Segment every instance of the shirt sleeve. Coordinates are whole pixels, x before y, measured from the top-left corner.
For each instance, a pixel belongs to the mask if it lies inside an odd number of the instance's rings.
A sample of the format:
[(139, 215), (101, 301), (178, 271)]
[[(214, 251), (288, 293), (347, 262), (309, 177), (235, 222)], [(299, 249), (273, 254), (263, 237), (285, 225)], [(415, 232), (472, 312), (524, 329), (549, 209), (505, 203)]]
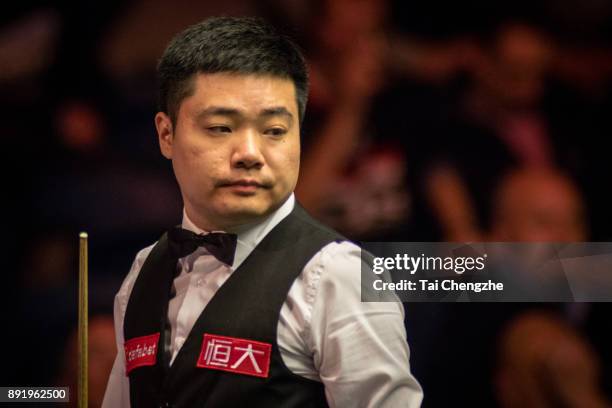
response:
[(129, 379), (126, 375), (125, 370), (125, 362), (123, 330), (123, 323), (129, 297), (135, 281), (145, 260), (152, 249), (153, 244), (138, 253), (129, 272), (115, 297), (114, 304), (114, 323), (116, 344), (118, 352), (113, 365), (102, 404), (102, 408), (130, 408)]
[(314, 364), (325, 387), (326, 396), (330, 407), (419, 407), (423, 397), (422, 389), (410, 371), (409, 352), (404, 323), (404, 309), (400, 302), (361, 302), (361, 249), (350, 242), (327, 244), (307, 265), (304, 272), (316, 276), (318, 283), (315, 295), (312, 299), (312, 313), (307, 332), (307, 341), (313, 354)]

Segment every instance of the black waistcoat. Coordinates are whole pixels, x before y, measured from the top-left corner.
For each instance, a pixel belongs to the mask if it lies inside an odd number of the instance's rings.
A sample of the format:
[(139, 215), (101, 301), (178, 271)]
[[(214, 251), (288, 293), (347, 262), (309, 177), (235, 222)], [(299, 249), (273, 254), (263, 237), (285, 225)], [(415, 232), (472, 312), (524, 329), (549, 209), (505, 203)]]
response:
[[(284, 364), (277, 343), (277, 327), (281, 308), (293, 283), (309, 260), (323, 247), (332, 241), (341, 241), (342, 237), (313, 220), (297, 203), (294, 210), (268, 234), (218, 290), (199, 317), (171, 366), (169, 367), (167, 353), (162, 353), (167, 337), (167, 310), (173, 281), (177, 268), (177, 259), (170, 256), (166, 234), (162, 236), (145, 261), (132, 289), (124, 320), (124, 338), (127, 340), (159, 333), (158, 351), (155, 364), (132, 369), (129, 374), (131, 404), (132, 408), (161, 406), (187, 407), (327, 407), (323, 385), (292, 373)], [(272, 344), (268, 378), (263, 378), (211, 369), (197, 367), (205, 333)]]

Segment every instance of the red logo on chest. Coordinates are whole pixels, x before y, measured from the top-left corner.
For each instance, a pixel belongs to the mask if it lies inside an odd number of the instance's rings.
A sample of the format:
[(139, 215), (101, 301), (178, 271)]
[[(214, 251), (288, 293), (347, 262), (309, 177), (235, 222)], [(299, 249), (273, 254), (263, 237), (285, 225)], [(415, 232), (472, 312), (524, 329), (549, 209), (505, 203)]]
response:
[(259, 342), (251, 340), (214, 335), (208, 334), (204, 334), (201, 352), (197, 362), (197, 367), (213, 369), (266, 378), (268, 378), (272, 345), (268, 343)]
[(143, 366), (150, 366), (155, 365), (158, 348), (158, 341), (161, 333), (155, 333), (155, 334), (134, 338), (129, 340), (124, 343), (126, 367), (126, 376), (135, 368)]

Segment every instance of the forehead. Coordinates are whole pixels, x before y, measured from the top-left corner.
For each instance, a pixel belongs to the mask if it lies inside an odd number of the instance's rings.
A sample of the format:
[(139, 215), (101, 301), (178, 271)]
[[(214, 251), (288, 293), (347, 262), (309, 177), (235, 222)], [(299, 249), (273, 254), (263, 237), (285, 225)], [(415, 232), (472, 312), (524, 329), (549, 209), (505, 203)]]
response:
[(223, 73), (206, 74), (200, 73), (195, 75), (192, 85), (192, 91), (189, 96), (184, 99), (180, 109), (187, 114), (191, 114), (213, 106), (225, 107), (248, 112), (257, 112), (267, 108), (276, 107), (283, 107), (297, 117), (297, 106), (295, 85), (292, 80), (274, 76), (262, 75)]

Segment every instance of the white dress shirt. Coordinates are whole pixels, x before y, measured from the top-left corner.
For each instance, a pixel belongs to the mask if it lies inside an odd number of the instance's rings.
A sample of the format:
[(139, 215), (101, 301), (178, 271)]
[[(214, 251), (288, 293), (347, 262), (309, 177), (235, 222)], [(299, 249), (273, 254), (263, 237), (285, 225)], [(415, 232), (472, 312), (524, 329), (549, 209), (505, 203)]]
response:
[[(349, 242), (333, 242), (321, 249), (308, 263), (293, 284), (281, 309), (277, 335), (277, 340), (281, 356), (287, 367), (295, 374), (324, 383), (327, 401), (331, 407), (419, 407), (422, 399), (422, 389), (409, 370), (409, 352), (403, 320), (403, 308), (401, 303), (389, 302), (361, 302), (360, 291), (361, 262), (360, 248)], [(280, 208), (262, 221), (239, 228), (235, 258), (232, 267), (223, 264), (201, 247), (191, 254), (179, 260), (180, 272), (174, 281), (176, 296), (169, 301), (168, 316), (171, 328), (172, 363), (199, 316), (219, 288), (269, 232), (292, 211), (296, 200), (292, 194)], [(103, 404), (104, 408), (129, 407), (129, 379), (125, 373), (123, 322), (130, 293), (141, 267), (154, 245), (150, 245), (138, 253), (132, 267), (115, 298), (114, 311), (116, 340), (119, 351), (110, 376)], [(197, 233), (204, 232), (192, 223), (184, 211), (182, 227)]]

